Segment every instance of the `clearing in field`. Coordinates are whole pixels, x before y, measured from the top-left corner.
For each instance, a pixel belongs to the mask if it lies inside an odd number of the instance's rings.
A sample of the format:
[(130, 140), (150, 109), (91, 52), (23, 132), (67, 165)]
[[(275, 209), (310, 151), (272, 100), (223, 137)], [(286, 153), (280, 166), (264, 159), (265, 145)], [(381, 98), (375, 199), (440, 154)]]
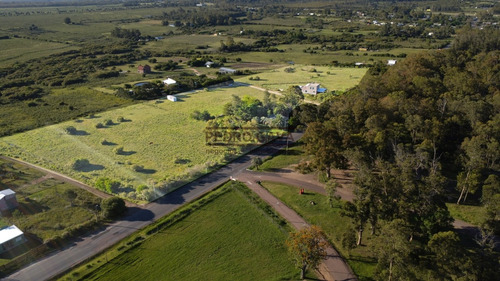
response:
[[(108, 184), (107, 191), (135, 200), (152, 200), (179, 186), (179, 183), (189, 181), (211, 170), (215, 165), (224, 163), (236, 156), (239, 152), (230, 153), (218, 148), (216, 154), (206, 142), (204, 129), (207, 123), (190, 118), (191, 113), (196, 110), (202, 111), (207, 110), (213, 117), (222, 114), (224, 104), (231, 101), (233, 95), (248, 95), (262, 99), (263, 93), (248, 87), (234, 87), (214, 89), (176, 95), (179, 102), (164, 100), (150, 101), (106, 112), (100, 114), (45, 127), (6, 137), (0, 139), (0, 153), (40, 165), (65, 174), (93, 186), (99, 178), (107, 178), (120, 183)], [(161, 187), (164, 192), (158, 191)]]
[(357, 85), (366, 72), (367, 68), (345, 68), (329, 66), (292, 65), (281, 68), (237, 79), (238, 82), (249, 83), (271, 90), (286, 90), (288, 87), (298, 85), (305, 85), (314, 82), (319, 83), (329, 91), (344, 91)]
[[(287, 254), (285, 243), (288, 228), (277, 223), (258, 199), (241, 183), (231, 182), (201, 199), (204, 203), (196, 202), (161, 220), (158, 227), (154, 225), (122, 242), (113, 249), (65, 276), (61, 280), (242, 280), (293, 280), (298, 274)], [(177, 221), (163, 228), (167, 221), (174, 221), (179, 214), (187, 214)]]

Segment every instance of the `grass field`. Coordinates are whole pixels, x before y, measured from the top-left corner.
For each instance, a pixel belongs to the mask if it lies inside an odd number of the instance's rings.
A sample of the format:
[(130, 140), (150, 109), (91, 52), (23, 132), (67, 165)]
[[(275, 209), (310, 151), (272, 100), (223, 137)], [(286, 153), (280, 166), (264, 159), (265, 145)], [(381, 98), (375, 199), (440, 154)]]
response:
[(446, 205), (452, 217), (456, 219), (462, 220), (469, 223), (474, 225), (479, 226), (483, 223), (483, 220), (485, 216), (485, 207), (483, 206), (462, 205), (458, 205), (454, 203), (447, 203)]
[[(10, 188), (16, 192), (16, 196), (19, 206), (11, 211), (3, 214), (0, 220), (0, 227), (15, 225), (28, 235), (28, 242), (0, 256), (0, 265), (8, 263), (11, 259), (37, 245), (41, 242), (68, 235), (67, 231), (78, 229), (94, 219), (98, 211), (92, 208), (100, 203), (101, 199), (82, 189), (54, 179), (41, 178), (45, 175), (41, 172), (7, 160), (0, 159), (0, 190)], [(74, 192), (75, 198), (67, 197), (68, 192)]]
[(37, 40), (18, 38), (11, 39), (0, 40), (0, 44), (2, 51), (0, 54), (0, 65), (7, 65), (12, 64), (16, 62), (23, 62), (31, 59), (43, 57), (54, 54), (76, 49), (76, 47), (65, 44), (58, 43), (48, 42)]
[[(215, 280), (295, 280), (299, 272), (288, 257), (284, 241), (288, 235), (287, 230), (275, 223), (263, 209), (250, 198), (241, 183), (232, 182), (202, 198), (208, 203), (195, 202), (160, 220), (158, 224), (165, 225), (167, 221), (173, 221), (170, 225), (163, 227), (151, 226), (120, 243), (111, 250), (64, 276), (61, 280)], [(178, 221), (172, 219), (180, 214), (188, 214)]]
[[(308, 83), (315, 82), (320, 83), (321, 87), (325, 87), (330, 91), (334, 90), (341, 91), (351, 88), (357, 85), (367, 70), (366, 68), (344, 68), (328, 66), (294, 65), (292, 66), (288, 66), (266, 72), (237, 79), (238, 82), (249, 83), (263, 87), (272, 90), (277, 90), (281, 89), (285, 90), (294, 85), (304, 85)], [(292, 67), (294, 71), (290, 73), (285, 72), (285, 69)], [(251, 76), (254, 78), (258, 76), (260, 80), (250, 80)]]
[[(66, 174), (92, 185), (98, 178), (107, 177), (121, 182), (123, 188), (115, 192), (122, 196), (140, 200), (140, 197), (136, 198), (135, 188), (141, 185), (153, 186), (159, 182), (179, 179), (179, 177), (208, 172), (209, 167), (224, 162), (225, 153), (213, 153), (205, 143), (205, 122), (193, 120), (189, 116), (195, 110), (207, 110), (214, 116), (222, 114), (223, 105), (231, 100), (233, 94), (238, 96), (249, 95), (260, 98), (264, 96), (262, 92), (246, 87), (223, 88), (178, 95), (179, 101), (174, 103), (167, 100), (151, 101), (97, 114), (92, 118), (82, 118), (10, 136), (0, 139), (0, 153), (25, 160)], [(87, 159), (90, 164), (79, 170), (74, 170), (71, 166), (76, 159)], [(63, 130), (70, 126), (75, 127), (77, 131), (72, 135), (68, 134)], [(101, 128), (96, 128), (96, 124), (100, 123), (104, 124), (107, 119), (112, 123)], [(122, 147), (124, 151), (117, 153), (117, 147)], [(118, 122), (119, 116), (125, 119)], [(106, 145), (101, 144), (103, 140), (107, 141)], [(134, 166), (142, 166), (136, 170)]]
[[(320, 226), (325, 232), (328, 238), (347, 261), (360, 280), (371, 280), (373, 278), (376, 262), (370, 255), (372, 249), (368, 246), (359, 247), (349, 252), (343, 249), (341, 243), (341, 239), (344, 232), (348, 231), (351, 224), (349, 218), (340, 216), (340, 209), (341, 203), (337, 201), (332, 209), (328, 204), (325, 196), (311, 192), (306, 189), (306, 193), (298, 196), (297, 187), (277, 183), (267, 182), (260, 183), (273, 194), (294, 210), (305, 219), (308, 223)], [(369, 245), (371, 238), (370, 233), (364, 233), (364, 245)], [(314, 201), (314, 205), (309, 202)]]
[(297, 164), (306, 157), (304, 150), (304, 144), (300, 142), (296, 143), (287, 150), (282, 150), (277, 154), (271, 157), (264, 161), (264, 162), (259, 168), (260, 171), (268, 171), (272, 172), (284, 168), (291, 166), (289, 165)]

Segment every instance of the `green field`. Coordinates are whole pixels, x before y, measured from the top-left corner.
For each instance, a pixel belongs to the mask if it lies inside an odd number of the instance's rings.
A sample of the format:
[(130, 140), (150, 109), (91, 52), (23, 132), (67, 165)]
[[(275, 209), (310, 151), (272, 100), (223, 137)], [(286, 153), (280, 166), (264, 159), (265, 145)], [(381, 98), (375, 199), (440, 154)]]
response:
[(482, 225), (484, 222), (485, 213), (486, 211), (484, 206), (462, 205), (458, 205), (454, 203), (447, 203), (446, 205), (452, 217), (456, 219), (462, 220), (471, 224), (478, 226)]
[[(231, 100), (233, 94), (238, 96), (249, 95), (260, 98), (264, 96), (262, 92), (247, 87), (223, 88), (178, 95), (179, 101), (174, 103), (167, 100), (151, 101), (97, 114), (91, 118), (87, 117), (41, 128), (0, 139), (0, 153), (22, 159), (64, 173), (93, 186), (98, 178), (107, 177), (121, 182), (122, 188), (114, 192), (121, 196), (139, 200), (154, 199), (159, 195), (157, 188), (170, 188), (179, 180), (188, 180), (207, 172), (217, 163), (223, 163), (226, 157), (233, 157), (234, 155), (213, 152), (205, 143), (205, 122), (193, 120), (189, 116), (195, 110), (207, 110), (214, 116), (222, 114), (223, 105)], [(89, 165), (75, 171), (71, 166), (77, 159), (88, 159)], [(96, 128), (96, 124), (104, 122), (111, 119), (112, 124), (101, 128)], [(74, 126), (77, 131), (72, 135), (65, 132), (65, 127)], [(136, 193), (135, 187), (146, 184), (149, 188)], [(122, 147), (124, 152), (116, 153), (117, 147)], [(143, 166), (137, 172), (134, 166)], [(119, 117), (125, 118), (122, 122), (118, 121)], [(103, 140), (107, 141), (106, 145), (101, 144)]]
[(277, 154), (265, 160), (263, 164), (259, 168), (259, 170), (264, 171), (276, 171), (280, 169), (289, 167), (290, 165), (297, 164), (303, 159), (307, 157), (304, 151), (304, 144), (300, 142), (296, 143), (292, 146), (286, 150), (282, 150)]
[[(332, 209), (328, 204), (326, 197), (320, 194), (311, 192), (306, 189), (306, 193), (298, 196), (297, 187), (287, 185), (278, 183), (266, 182), (260, 183), (268, 190), (305, 219), (308, 223), (320, 226), (325, 232), (329, 240), (346, 260), (360, 280), (369, 280), (373, 279), (376, 262), (371, 255), (372, 248), (368, 246), (359, 247), (349, 252), (342, 248), (341, 240), (344, 232), (348, 231), (351, 224), (349, 218), (340, 216), (340, 209), (341, 203), (337, 201)], [(370, 245), (371, 235), (368, 233), (364, 233), (364, 244)], [(311, 201), (315, 203), (311, 205)]]
[(8, 39), (0, 40), (0, 46), (2, 47), (2, 51), (0, 54), (0, 64), (4, 65), (8, 65), (17, 62), (23, 62), (31, 59), (43, 57), (54, 54), (76, 49), (76, 47), (70, 45), (59, 43), (49, 42), (38, 40), (25, 39), (21, 38), (15, 38), (13, 39)]
[(240, 183), (232, 182), (201, 199), (209, 203), (195, 202), (160, 220), (158, 224), (163, 225), (180, 214), (188, 214), (180, 220), (165, 227), (151, 226), (120, 243), (111, 250), (63, 277), (61, 280), (260, 280), (293, 280), (298, 277), (299, 273), (288, 256), (284, 241), (288, 235), (287, 229), (280, 226), (262, 209), (261, 205), (252, 199), (252, 193), (248, 194), (248, 189)]
[[(367, 70), (366, 68), (344, 68), (329, 66), (294, 65), (293, 65), (277, 69), (237, 79), (238, 82), (248, 83), (260, 86), (270, 90), (285, 90), (294, 85), (303, 85), (314, 82), (319, 83), (329, 91), (344, 91), (357, 85)], [(291, 73), (285, 72), (285, 69), (292, 67), (295, 70)], [(251, 76), (254, 78), (258, 76), (260, 80), (250, 80)]]

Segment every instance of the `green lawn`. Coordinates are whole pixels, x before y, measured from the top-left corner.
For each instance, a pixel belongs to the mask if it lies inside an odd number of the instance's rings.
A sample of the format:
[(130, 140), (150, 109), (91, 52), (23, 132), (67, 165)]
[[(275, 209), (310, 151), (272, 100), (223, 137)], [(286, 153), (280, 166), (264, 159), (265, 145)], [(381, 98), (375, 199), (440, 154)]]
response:
[(288, 257), (285, 241), (288, 236), (287, 229), (280, 226), (250, 198), (241, 183), (230, 182), (223, 187), (202, 198), (206, 203), (195, 202), (162, 219), (157, 223), (164, 225), (180, 214), (188, 214), (179, 221), (173, 222), (165, 227), (151, 226), (120, 243), (107, 253), (100, 256), (64, 276), (61, 280), (234, 280), (293, 280), (298, 277), (299, 272)]
[(271, 157), (264, 162), (259, 168), (260, 171), (275, 171), (284, 168), (291, 166), (289, 165), (297, 164), (306, 157), (304, 150), (304, 145), (301, 141), (297, 143), (294, 143), (294, 145), (289, 147), (288, 150), (282, 150), (277, 154)]
[[(292, 66), (288, 66), (254, 75), (252, 75), (237, 79), (238, 82), (249, 83), (253, 84), (272, 90), (286, 90), (288, 87), (296, 85), (304, 85), (308, 83), (316, 82), (321, 84), (321, 87), (325, 87), (330, 91), (343, 91), (357, 85), (367, 70), (366, 68), (344, 68), (328, 66), (294, 65)], [(285, 72), (285, 69), (292, 67), (295, 70), (291, 73)], [(258, 76), (259, 80), (254, 79)], [(254, 80), (250, 80), (252, 76)]]
[(462, 220), (469, 223), (474, 225), (479, 226), (483, 223), (483, 220), (485, 216), (485, 208), (482, 206), (462, 205), (458, 205), (454, 203), (446, 203), (447, 207), (452, 217), (456, 219)]
[[(154, 199), (161, 195), (157, 187), (174, 188), (165, 182), (172, 184), (181, 179), (189, 179), (201, 173), (206, 173), (215, 163), (224, 163), (226, 157), (235, 157), (221, 152), (225, 148), (219, 148), (216, 154), (205, 143), (205, 122), (193, 120), (189, 116), (195, 110), (207, 110), (214, 116), (222, 114), (224, 104), (231, 101), (233, 94), (238, 96), (249, 95), (260, 98), (264, 96), (262, 92), (247, 87), (223, 88), (178, 95), (179, 101), (174, 103), (167, 100), (150, 101), (97, 114), (92, 118), (87, 117), (61, 123), (6, 137), (0, 139), (0, 153), (25, 160), (66, 174), (92, 185), (98, 178), (107, 177), (121, 182), (122, 188), (114, 192), (121, 196), (139, 200)], [(88, 159), (89, 165), (75, 171), (71, 166), (77, 159)], [(73, 135), (68, 134), (63, 130), (70, 126), (76, 127), (77, 132)], [(96, 128), (96, 124), (104, 122), (110, 119), (113, 123), (103, 128)], [(136, 193), (134, 189), (141, 185), (146, 185), (151, 188)], [(116, 154), (117, 147), (123, 147), (123, 153)], [(144, 167), (138, 171), (134, 170), (135, 165)], [(125, 121), (119, 122), (118, 117), (123, 117)], [(107, 141), (106, 145), (101, 144), (103, 139)]]
[[(361, 280), (369, 280), (373, 279), (376, 262), (370, 255), (371, 251), (370, 242), (371, 238), (368, 230), (364, 235), (364, 244), (369, 245), (359, 247), (349, 252), (342, 248), (341, 241), (343, 233), (347, 231), (351, 224), (349, 218), (340, 216), (340, 202), (335, 202), (333, 209), (328, 204), (325, 196), (320, 194), (311, 192), (306, 189), (305, 195), (299, 195), (296, 187), (278, 183), (266, 182), (260, 183), (268, 190), (305, 219), (308, 223), (320, 226), (325, 232), (328, 238), (339, 252), (344, 256), (356, 275)], [(315, 203), (311, 205), (311, 201)]]

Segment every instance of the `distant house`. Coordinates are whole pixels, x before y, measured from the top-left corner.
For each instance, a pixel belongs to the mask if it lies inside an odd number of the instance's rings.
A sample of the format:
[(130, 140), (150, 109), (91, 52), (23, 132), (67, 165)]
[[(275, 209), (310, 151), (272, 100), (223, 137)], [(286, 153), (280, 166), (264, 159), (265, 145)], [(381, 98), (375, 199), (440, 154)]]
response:
[(303, 94), (307, 94), (316, 95), (319, 93), (323, 93), (327, 91), (327, 89), (325, 88), (321, 88), (319, 83), (309, 83), (304, 86), (302, 86), (300, 87)]
[(238, 71), (233, 69), (222, 67), (221, 67), (218, 72), (221, 74), (234, 74)]
[(176, 102), (177, 101), (177, 97), (172, 95), (167, 95), (167, 99), (173, 102)]
[(6, 227), (0, 229), (0, 253), (2, 253), (11, 249), (26, 242), (27, 241), (22, 231), (14, 225)]
[(368, 51), (368, 48), (364, 47), (360, 47), (359, 49), (358, 47), (358, 51), (364, 51), (364, 52)]
[(138, 73), (145, 74), (151, 73), (151, 67), (148, 65), (143, 65), (145, 66), (139, 65), (138, 68)]
[(13, 190), (9, 189), (5, 189), (5, 190), (0, 191), (0, 211), (6, 211), (18, 207), (18, 204), (15, 193)]
[(361, 62), (357, 62), (356, 61), (355, 66), (361, 66), (365, 64)]
[(212, 66), (213, 64), (214, 66), (214, 62), (210, 61), (207, 61), (205, 64), (205, 65), (207, 68), (211, 68)]
[(176, 84), (176, 81), (170, 78), (169, 78), (165, 80), (163, 80), (163, 84), (166, 85), (171, 85)]
[(388, 60), (387, 63), (387, 65), (392, 66), (396, 64), (397, 62), (397, 60)]

